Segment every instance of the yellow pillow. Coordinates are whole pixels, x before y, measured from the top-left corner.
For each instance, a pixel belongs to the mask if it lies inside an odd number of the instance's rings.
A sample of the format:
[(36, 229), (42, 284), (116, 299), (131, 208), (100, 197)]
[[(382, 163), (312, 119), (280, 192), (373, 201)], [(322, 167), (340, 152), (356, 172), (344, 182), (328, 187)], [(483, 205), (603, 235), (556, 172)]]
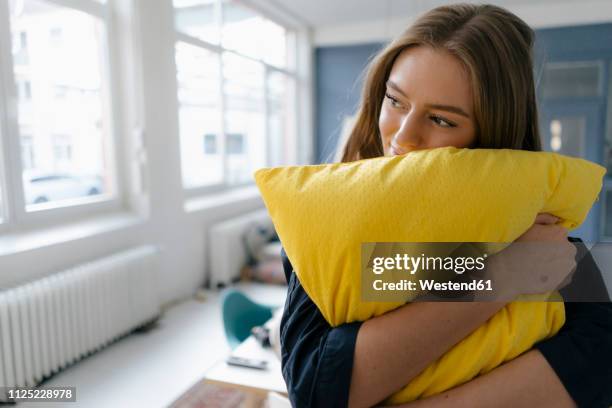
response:
[[(582, 223), (599, 192), (605, 168), (587, 161), (544, 152), (533, 152), (505, 149), (461, 149), (447, 147), (413, 152), (402, 156), (375, 158), (346, 163), (271, 168), (258, 170), (255, 179), (288, 257), (306, 292), (332, 326), (357, 320), (363, 321), (401, 306), (399, 302), (361, 302), (360, 250), (362, 242), (512, 242), (529, 228), (539, 212), (548, 212), (560, 217), (564, 226), (572, 230)], [(512, 302), (431, 365), (408, 385), (388, 399), (387, 403), (401, 403), (439, 393), (487, 372), (531, 348), (535, 343), (556, 333), (566, 321), (563, 302)]]

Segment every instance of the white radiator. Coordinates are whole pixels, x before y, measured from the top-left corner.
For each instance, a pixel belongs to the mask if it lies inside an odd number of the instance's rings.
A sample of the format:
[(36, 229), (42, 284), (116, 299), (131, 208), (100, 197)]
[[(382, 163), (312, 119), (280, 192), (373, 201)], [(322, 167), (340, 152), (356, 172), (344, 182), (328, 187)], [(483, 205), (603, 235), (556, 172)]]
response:
[[(152, 246), (137, 248), (73, 268), (15, 288), (0, 292), (0, 386), (13, 387), (33, 387), (49, 376), (159, 316), (160, 310), (157, 282), (159, 263), (159, 250)], [(0, 395), (0, 401), (6, 401), (6, 395)]]
[(227, 285), (240, 276), (241, 267), (244, 267), (248, 259), (244, 243), (245, 233), (254, 226), (257, 226), (273, 232), (274, 227), (266, 209), (264, 208), (215, 224), (210, 228), (208, 237), (209, 241), (209, 253), (210, 287), (215, 288), (221, 285)]

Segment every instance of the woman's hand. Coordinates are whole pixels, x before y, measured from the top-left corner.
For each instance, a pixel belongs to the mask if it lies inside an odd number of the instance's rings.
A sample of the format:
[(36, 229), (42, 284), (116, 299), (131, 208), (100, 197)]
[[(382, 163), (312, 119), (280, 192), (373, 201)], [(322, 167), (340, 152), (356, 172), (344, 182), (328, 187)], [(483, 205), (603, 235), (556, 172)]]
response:
[(536, 218), (533, 225), (523, 234), (515, 242), (550, 241), (557, 242), (567, 242), (567, 230), (563, 227), (556, 224), (559, 220), (559, 218), (553, 215), (546, 213), (539, 213)]
[(487, 263), (487, 278), (491, 278), (494, 289), (493, 298), (499, 300), (511, 300), (521, 295), (541, 294), (557, 290), (569, 283), (576, 266), (576, 247), (567, 238), (567, 230), (556, 223), (560, 220), (551, 214), (541, 213), (536, 218), (533, 225), (512, 244), (498, 253), (490, 257)]

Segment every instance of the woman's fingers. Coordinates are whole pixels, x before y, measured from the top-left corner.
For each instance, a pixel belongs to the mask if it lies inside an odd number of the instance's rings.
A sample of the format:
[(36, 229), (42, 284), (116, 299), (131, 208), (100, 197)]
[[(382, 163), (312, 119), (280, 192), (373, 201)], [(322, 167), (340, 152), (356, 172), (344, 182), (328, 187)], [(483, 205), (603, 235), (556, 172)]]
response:
[(538, 224), (547, 225), (556, 224), (559, 220), (559, 218), (551, 214), (547, 213), (539, 213), (536, 217), (534, 224)]
[(517, 241), (559, 241), (563, 242), (567, 241), (567, 230), (563, 227), (559, 225), (553, 224), (540, 224), (536, 223), (530, 227), (527, 231), (517, 238)]

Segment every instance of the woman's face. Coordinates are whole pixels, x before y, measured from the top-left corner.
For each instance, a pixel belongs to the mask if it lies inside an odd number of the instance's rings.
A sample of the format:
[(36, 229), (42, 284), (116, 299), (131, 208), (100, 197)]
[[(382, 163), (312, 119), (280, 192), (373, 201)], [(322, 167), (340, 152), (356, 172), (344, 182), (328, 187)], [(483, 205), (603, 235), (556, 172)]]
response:
[(455, 57), (444, 51), (435, 50), (429, 47), (421, 46), (404, 50), (395, 61), (386, 84), (386, 94), (383, 102), (379, 119), (379, 125), (385, 156), (389, 156), (407, 153), (416, 150), (450, 146), (461, 148), (470, 146), (475, 140), (475, 124), (472, 107), (473, 101), (469, 78), (463, 67)]

